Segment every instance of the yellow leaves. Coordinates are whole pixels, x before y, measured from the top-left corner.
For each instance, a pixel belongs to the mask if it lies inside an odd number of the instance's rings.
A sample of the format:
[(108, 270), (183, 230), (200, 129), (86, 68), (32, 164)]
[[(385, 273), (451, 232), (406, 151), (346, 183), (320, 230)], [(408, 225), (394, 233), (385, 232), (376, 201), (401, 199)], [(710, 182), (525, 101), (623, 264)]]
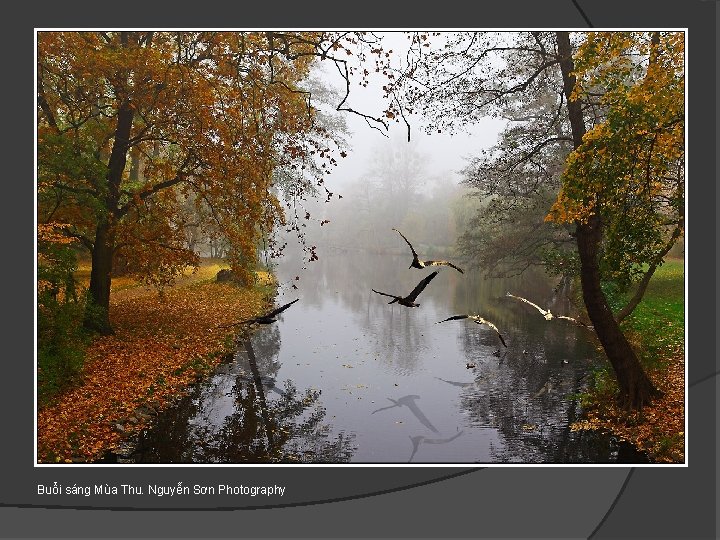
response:
[(576, 167), (580, 166), (582, 157), (578, 152), (572, 152), (568, 159), (566, 167), (566, 172), (563, 176), (563, 185), (560, 190), (557, 197), (545, 219), (546, 222), (565, 223), (586, 222), (596, 209), (597, 194), (600, 188), (596, 183), (592, 182), (589, 175), (583, 176), (580, 182), (572, 173)]
[[(565, 222), (584, 221), (594, 212), (602, 212), (610, 220), (622, 218), (635, 208), (652, 208), (661, 213), (659, 195), (669, 200), (678, 198), (684, 189), (684, 184), (678, 175), (684, 161), (684, 86), (682, 49), (683, 37), (681, 33), (660, 32), (657, 44), (652, 43), (653, 33), (633, 32), (590, 32), (576, 54), (575, 71), (578, 81), (573, 95), (578, 99), (599, 104), (606, 109), (605, 119), (591, 127), (583, 137), (582, 144), (569, 155), (563, 175), (562, 189), (545, 221)], [(636, 216), (636, 225), (638, 219), (647, 220), (649, 216)], [(593, 89), (594, 95), (588, 95), (585, 89)], [(602, 207), (596, 208), (599, 200)]]
[(255, 271), (256, 278), (256, 282), (263, 285), (271, 285), (275, 283), (275, 278), (271, 273), (263, 271)]
[[(282, 167), (304, 168), (311, 148), (327, 148), (334, 136), (317, 129), (316, 109), (309, 104), (307, 93), (299, 91), (315, 58), (314, 41), (324, 39), (322, 32), (285, 32), (281, 41), (291, 49), (292, 58), (270, 49), (266, 32), (154, 32), (151, 42), (146, 32), (41, 32), (38, 37), (39, 78), (49, 106), (39, 109), (39, 138), (57, 134), (50, 124), (76, 123), (79, 127), (75, 132), (87, 155), (101, 157), (88, 160), (96, 169), (75, 167), (70, 171), (74, 178), (41, 179), (40, 190), (48, 191), (45, 213), (54, 212), (53, 186), (61, 181), (72, 190), (57, 213), (90, 238), (98, 220), (95, 210), (122, 216), (117, 241), (125, 245), (125, 255), (154, 282), (165, 285), (188, 257), (173, 256), (182, 226), (175, 200), (161, 200), (160, 190), (148, 197), (158, 187), (175, 195), (192, 182), (194, 192), (206, 198), (222, 215), (213, 217), (237, 250), (250, 257), (259, 225), (268, 233), (273, 225), (285, 222), (281, 206), (272, 191), (273, 175)], [(117, 126), (117, 112), (128, 99), (134, 111), (131, 154), (143, 162), (126, 171), (120, 186), (104, 185), (102, 179)], [(135, 207), (119, 215), (105, 196), (108, 190), (123, 193), (120, 204)], [(335, 163), (329, 151), (317, 153), (324, 169)], [(40, 169), (54, 164), (50, 151), (38, 158)], [(183, 185), (162, 187), (180, 177)], [(277, 38), (270, 38), (276, 48), (281, 45)], [(139, 245), (149, 239), (148, 250)], [(267, 64), (272, 61), (272, 80)]]
[[(577, 78), (577, 84), (573, 95), (577, 98), (587, 98), (586, 91), (603, 88), (604, 93), (599, 102), (609, 105), (625, 97), (636, 104), (649, 103), (662, 99), (671, 90), (684, 88), (684, 34), (680, 32), (659, 32), (657, 46), (652, 43), (653, 32), (590, 32), (579, 48), (575, 57), (575, 74)], [(667, 104), (671, 106), (682, 105), (682, 90), (679, 101)], [(628, 79), (635, 80), (634, 84), (628, 86)]]
[(49, 291), (53, 289), (53, 285), (50, 281), (41, 279), (38, 279), (37, 284), (37, 289), (38, 295), (46, 291)]

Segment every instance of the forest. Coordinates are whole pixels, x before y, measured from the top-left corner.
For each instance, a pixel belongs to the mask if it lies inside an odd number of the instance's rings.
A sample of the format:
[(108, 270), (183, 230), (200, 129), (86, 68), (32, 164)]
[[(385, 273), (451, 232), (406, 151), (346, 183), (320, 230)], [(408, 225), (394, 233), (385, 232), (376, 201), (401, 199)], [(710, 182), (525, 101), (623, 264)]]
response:
[[(498, 460), (568, 460), (559, 454), (541, 458), (513, 442), (522, 435), (542, 437), (553, 413), (563, 415), (562, 445), (578, 442), (579, 433), (598, 431), (630, 444), (652, 462), (683, 463), (685, 448), (685, 35), (678, 31), (399, 32), (395, 33), (308, 31), (41, 31), (36, 33), (36, 359), (37, 461), (48, 463), (96, 462), (162, 422), (193, 386), (212, 379), (235, 354), (250, 362), (236, 382), (238, 411), (222, 425), (249, 450), (227, 455), (239, 442), (192, 448), (172, 460), (303, 462), (351, 460), (365, 427), (330, 423), (315, 383), (303, 390), (296, 376), (273, 402), (257, 366), (265, 362), (249, 343), (263, 339), (276, 373), (290, 368), (284, 352), (293, 313), (312, 308), (329, 316), (331, 292), (344, 303), (364, 341), (391, 339), (374, 322), (357, 322), (363, 313), (386, 307), (392, 339), (405, 344), (402, 355), (386, 342), (366, 359), (380, 362), (366, 380), (342, 379), (343, 389), (371, 387), (388, 374), (382, 356), (423, 377), (424, 340), (447, 324), (428, 326), (418, 314), (464, 310), (501, 336), (502, 344), (473, 325), (456, 328), (465, 348), (454, 363), (460, 371), (475, 374), (476, 395), (465, 387), (455, 398), (476, 412), (486, 369), (532, 361), (542, 364), (543, 376), (522, 390), (541, 405), (498, 404), (507, 420), (496, 424), (484, 411), (477, 418), (499, 430), (504, 451)], [(440, 136), (464, 138), (476, 148), (455, 170), (438, 169), (439, 156), (426, 150)], [(422, 441), (451, 446), (462, 431), (445, 436), (407, 400), (386, 398), (409, 409), (433, 435), (411, 436), (413, 460)], [(555, 362), (560, 368), (580, 355), (597, 357), (570, 382), (543, 367)], [(410, 291), (415, 286), (413, 302), (387, 307), (375, 293)], [(524, 334), (523, 322), (538, 317), (532, 306), (550, 319), (571, 319), (570, 331), (557, 320)], [(481, 145), (477, 135), (491, 118), (499, 127), (493, 142)], [(319, 363), (307, 362), (305, 376), (319, 384)], [(416, 262), (402, 275), (387, 261)], [(345, 377), (358, 359), (336, 362)], [(534, 343), (543, 343), (544, 354), (529, 360)], [(340, 349), (356, 338), (340, 337), (331, 346)], [(203, 438), (183, 436), (188, 448)], [(351, 161), (364, 144), (364, 161)], [(297, 354), (314, 358), (311, 345)], [(523, 293), (524, 305), (507, 299)], [(414, 318), (401, 322), (395, 310)], [(316, 315), (303, 311), (304, 325)], [(456, 460), (440, 454), (430, 461)]]

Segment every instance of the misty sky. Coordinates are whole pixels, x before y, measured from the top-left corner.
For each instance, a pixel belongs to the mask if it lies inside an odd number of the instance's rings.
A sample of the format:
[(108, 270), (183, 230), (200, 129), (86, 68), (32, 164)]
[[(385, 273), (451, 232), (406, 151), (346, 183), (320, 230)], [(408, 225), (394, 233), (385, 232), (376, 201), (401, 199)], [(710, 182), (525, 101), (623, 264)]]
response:
[[(476, 155), (483, 149), (490, 147), (496, 142), (498, 134), (505, 125), (505, 121), (487, 117), (477, 124), (455, 134), (443, 133), (427, 134), (421, 117), (408, 117), (411, 125), (411, 140), (417, 144), (417, 150), (426, 157), (427, 173), (429, 178), (437, 177), (450, 178), (456, 183), (462, 179), (459, 172), (466, 164), (465, 157)], [(394, 141), (407, 145), (407, 129), (404, 123), (391, 123), (387, 138), (378, 130), (370, 127), (364, 119), (354, 114), (343, 113), (351, 133), (349, 140), (351, 147), (347, 157), (341, 160), (326, 181), (330, 190), (337, 189), (341, 194), (343, 185), (363, 175), (373, 161), (373, 154), (378, 145), (387, 145)], [(381, 83), (376, 85), (372, 83), (366, 88), (352, 86), (348, 104), (353, 108), (364, 113), (379, 116), (383, 109)], [(408, 41), (403, 32), (381, 32), (385, 49), (392, 49), (398, 60), (404, 57)], [(344, 90), (344, 82), (328, 61), (318, 72), (319, 77), (339, 90)]]

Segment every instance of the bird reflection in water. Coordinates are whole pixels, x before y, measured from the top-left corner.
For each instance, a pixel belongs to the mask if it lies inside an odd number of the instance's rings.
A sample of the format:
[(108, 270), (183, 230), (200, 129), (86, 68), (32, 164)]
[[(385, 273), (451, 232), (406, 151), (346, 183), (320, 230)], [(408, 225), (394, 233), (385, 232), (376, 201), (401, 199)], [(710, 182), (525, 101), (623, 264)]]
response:
[(383, 407), (372, 412), (371, 414), (397, 407), (406, 406), (419, 421), (426, 427), (435, 433), (439, 433), (439, 431), (434, 427), (415, 402), (415, 401), (421, 397), (417, 395), (407, 395), (395, 400), (391, 398), (386, 398), (394, 404), (387, 407)]
[(460, 430), (459, 432), (452, 436), (447, 438), (430, 438), (423, 436), (412, 436), (410, 437), (413, 447), (412, 453), (409, 459), (408, 458), (408, 463), (412, 462), (413, 459), (417, 452), (419, 448), (422, 444), (446, 444), (456, 439), (461, 436), (464, 432), (464, 430)]
[(475, 382), (466, 382), (452, 381), (440, 378), (441, 377), (436, 377), (434, 378), (439, 380), (457, 387), (464, 388), (475, 386)]

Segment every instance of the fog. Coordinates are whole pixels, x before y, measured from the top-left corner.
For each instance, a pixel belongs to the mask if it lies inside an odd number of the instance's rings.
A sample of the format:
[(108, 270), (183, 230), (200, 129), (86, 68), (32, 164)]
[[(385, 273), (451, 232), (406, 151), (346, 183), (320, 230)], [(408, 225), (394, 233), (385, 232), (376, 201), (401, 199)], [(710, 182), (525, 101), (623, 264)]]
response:
[[(377, 148), (394, 144), (417, 144), (418, 151), (427, 158), (428, 173), (433, 177), (450, 179), (455, 184), (461, 180), (460, 170), (465, 166), (465, 158), (493, 145), (506, 121), (488, 117), (468, 130), (458, 127), (455, 133), (439, 133), (426, 124), (423, 118), (413, 114), (407, 117), (410, 128), (410, 143), (408, 143), (408, 129), (402, 120), (390, 123), (388, 132), (372, 128), (364, 119), (357, 115), (344, 113), (344, 117), (350, 133), (349, 140), (352, 149), (328, 179), (339, 189), (347, 182), (358, 178), (373, 159)], [(382, 98), (382, 77), (375, 76), (367, 87), (351, 86), (348, 102), (352, 108), (362, 113), (379, 116), (387, 105)], [(407, 52), (407, 33), (401, 32), (379, 32), (385, 50), (392, 50), (395, 66), (401, 68)], [(344, 80), (326, 63), (320, 63), (313, 74), (339, 92), (344, 93)], [(433, 132), (427, 133), (428, 128)]]
[[(345, 81), (330, 62), (319, 62), (310, 77), (318, 84), (334, 93), (327, 104), (320, 104), (324, 113), (345, 127), (346, 157), (337, 156), (338, 165), (324, 178), (324, 186), (334, 195), (325, 202), (324, 195), (303, 203), (300, 210), (313, 216), (303, 224), (307, 246), (316, 246), (318, 255), (329, 249), (358, 249), (382, 252), (406, 250), (406, 246), (392, 228), (401, 229), (428, 254), (453, 254), (455, 242), (472, 210), (474, 202), (464, 196), (469, 192), (461, 183), (467, 159), (494, 145), (506, 121), (487, 117), (473, 125), (455, 128), (450, 132), (437, 130), (418, 115), (407, 115), (407, 124), (402, 119), (389, 121), (387, 131), (358, 114), (333, 110), (345, 95)], [(367, 86), (352, 85), (345, 105), (365, 115), (380, 118), (388, 103), (383, 100), (382, 77), (374, 76)], [(392, 50), (392, 62), (400, 69), (405, 58), (408, 40), (403, 32), (379, 33), (385, 50)], [(279, 231), (280, 244), (287, 242), (287, 253), (297, 253), (301, 246), (294, 234)]]

